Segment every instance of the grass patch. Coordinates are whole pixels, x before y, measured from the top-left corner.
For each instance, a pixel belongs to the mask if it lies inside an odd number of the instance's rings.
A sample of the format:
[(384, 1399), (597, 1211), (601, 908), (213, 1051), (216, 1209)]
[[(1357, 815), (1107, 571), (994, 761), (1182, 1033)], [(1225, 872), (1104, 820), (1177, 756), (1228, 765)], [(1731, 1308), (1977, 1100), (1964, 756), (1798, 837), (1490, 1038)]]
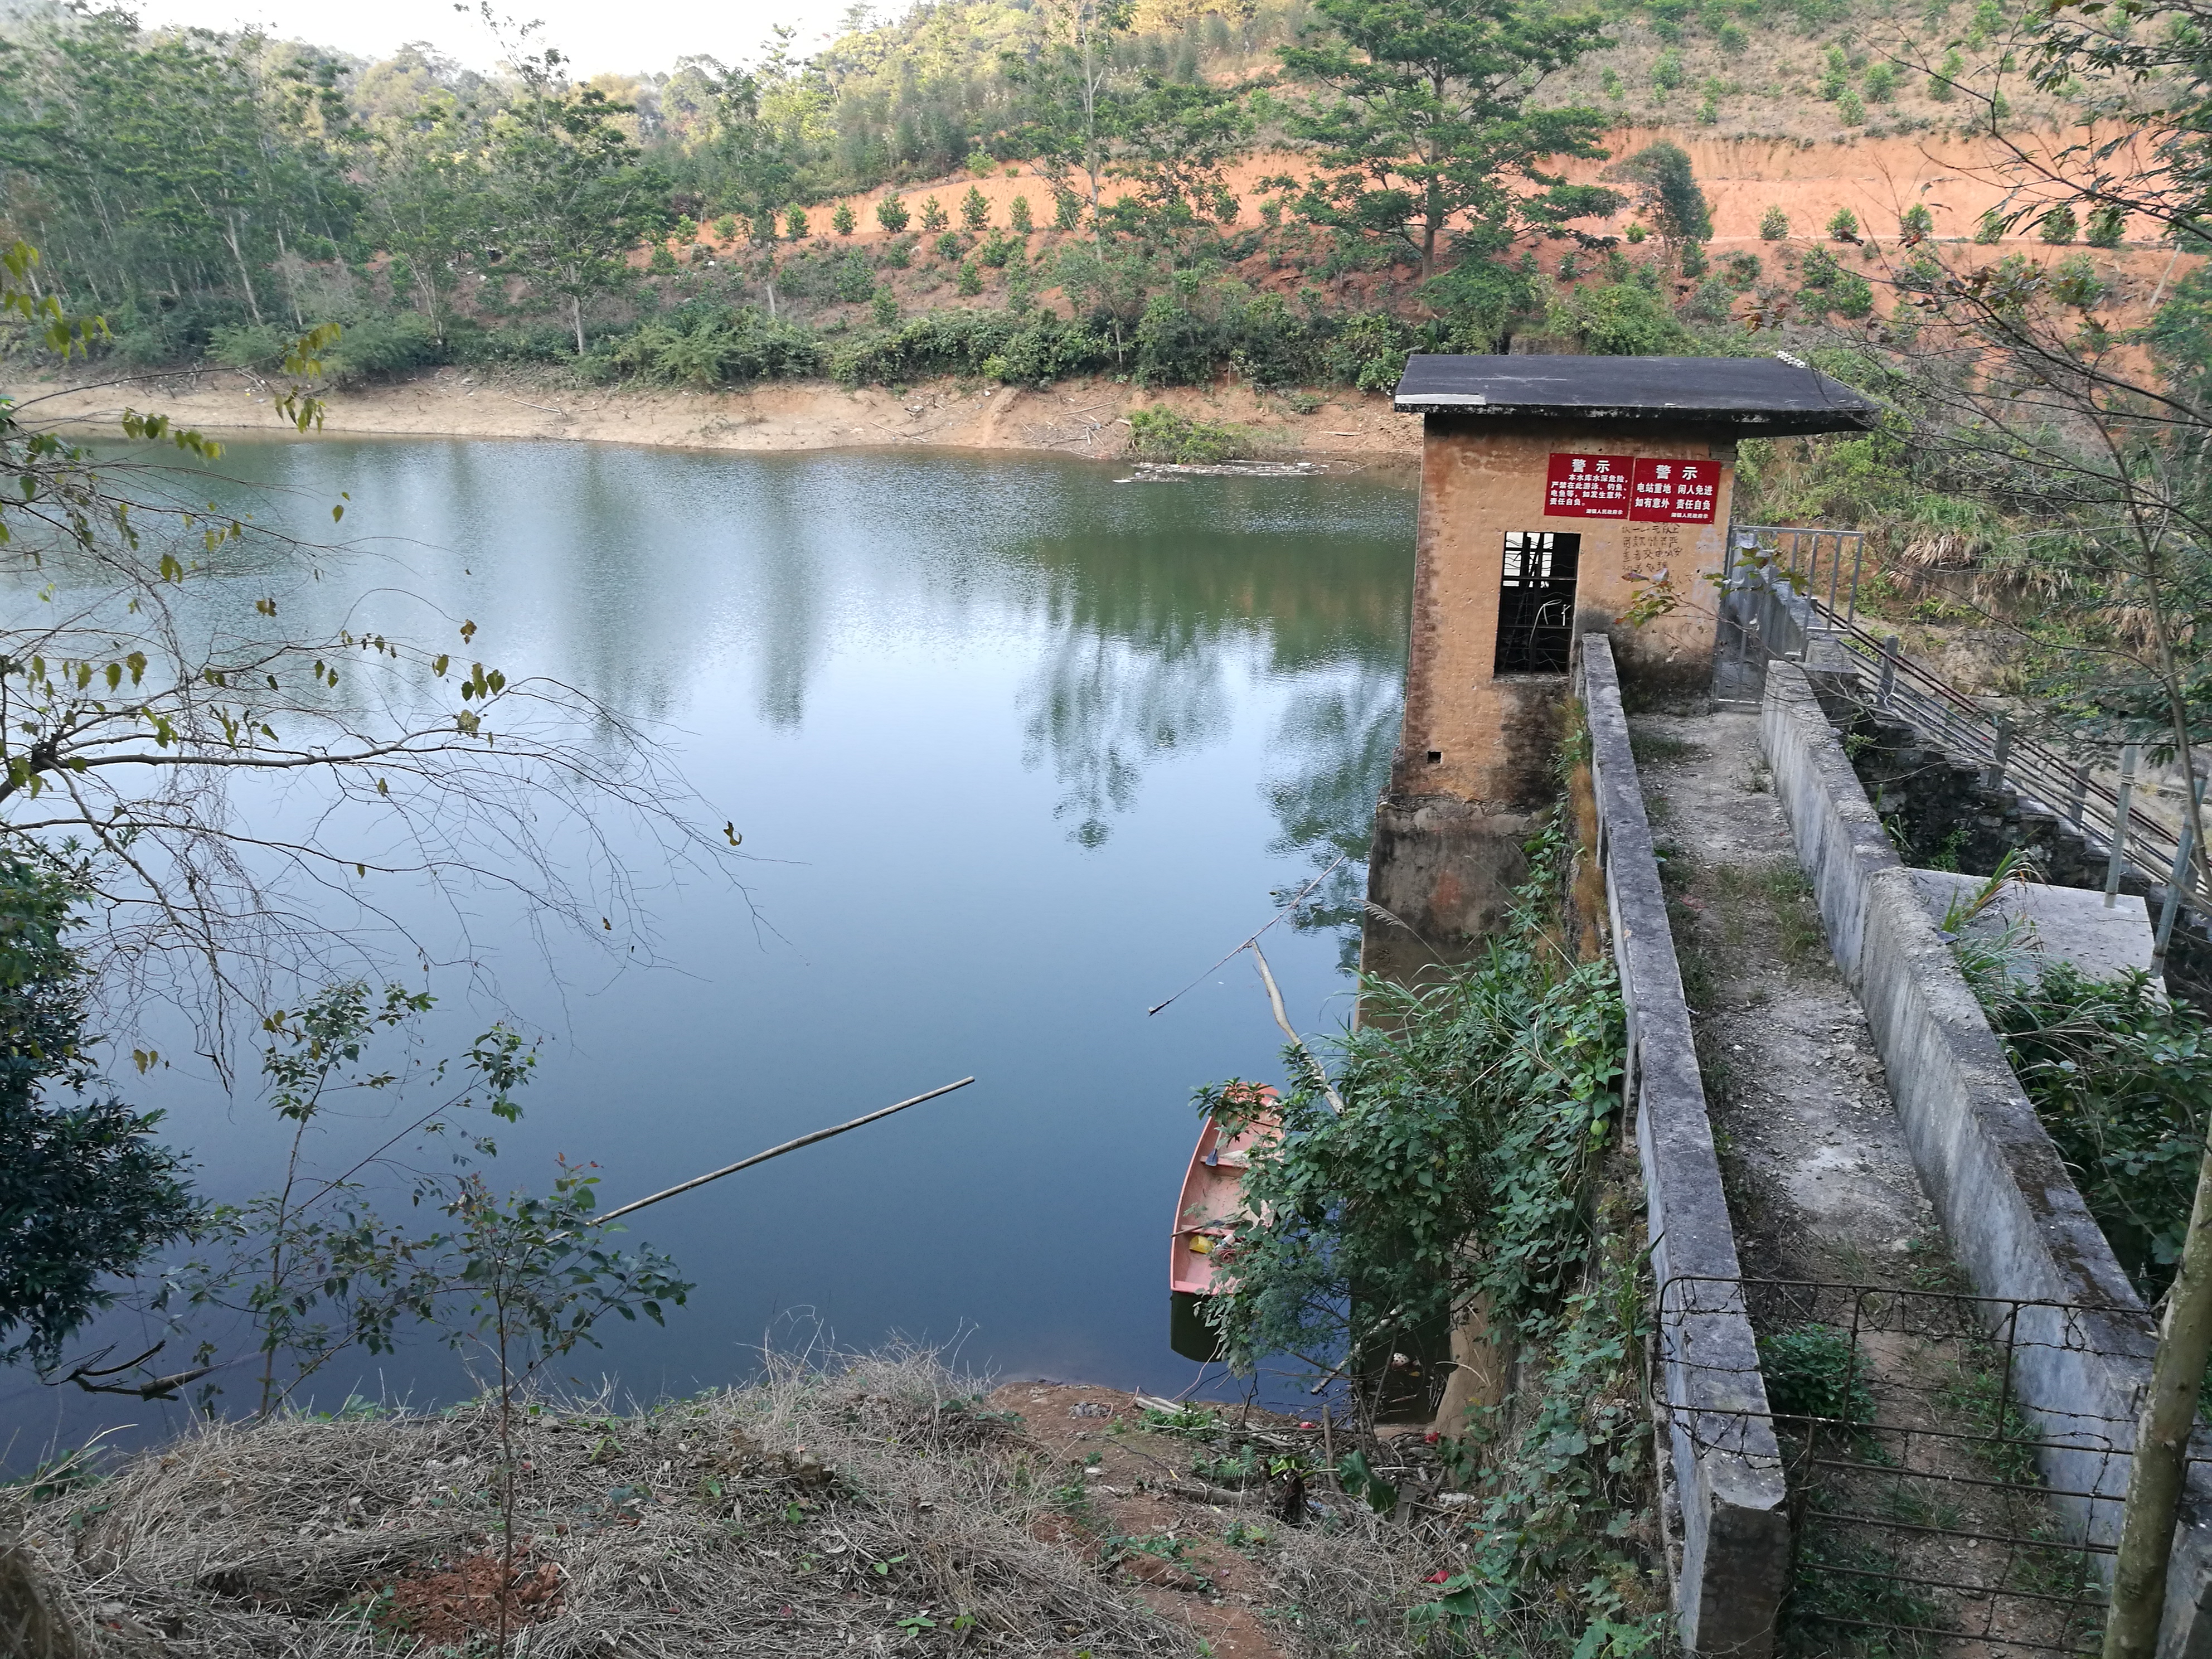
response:
[(1163, 404), (1134, 410), (1129, 417), (1131, 430), (1130, 454), (1144, 459), (1183, 465), (1210, 465), (1253, 456), (1260, 447), (1253, 435), (1243, 428), (1229, 423), (1182, 415)]
[(1809, 1515), (1797, 1554), (1794, 1586), (1779, 1621), (1778, 1648), (1796, 1659), (1828, 1659), (1828, 1656), (1856, 1656), (1862, 1659), (1931, 1659), (1943, 1638), (1933, 1632), (1863, 1626), (1944, 1626), (1947, 1622), (1938, 1604), (1915, 1587), (1886, 1577), (1903, 1571), (1898, 1558), (1888, 1551), (1849, 1535), (1827, 1522), (1815, 1511)]

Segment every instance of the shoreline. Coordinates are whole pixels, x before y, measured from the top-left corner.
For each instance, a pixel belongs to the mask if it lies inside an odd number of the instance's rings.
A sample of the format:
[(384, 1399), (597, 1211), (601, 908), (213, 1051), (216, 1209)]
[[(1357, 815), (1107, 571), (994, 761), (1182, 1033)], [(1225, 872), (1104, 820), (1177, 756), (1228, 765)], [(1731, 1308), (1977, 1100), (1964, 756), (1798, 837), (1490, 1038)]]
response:
[[(1130, 410), (1164, 404), (1181, 415), (1227, 422), (1250, 431), (1269, 459), (1414, 463), (1419, 453), (1420, 417), (1395, 413), (1388, 398), (1350, 392), (1330, 397), (1309, 415), (1246, 386), (1146, 389), (1097, 379), (1060, 381), (1045, 389), (933, 380), (896, 395), (884, 386), (846, 388), (828, 381), (771, 382), (734, 392), (690, 392), (661, 387), (550, 388), (522, 377), (449, 366), (370, 386), (324, 393), (324, 425), (307, 437), (521, 438), (743, 453), (845, 448), (953, 448), (1046, 452), (1112, 462), (1127, 455)], [(29, 382), (0, 386), (36, 424), (112, 428), (126, 409), (167, 414), (175, 423), (206, 431), (301, 436), (275, 409), (269, 383), (246, 372), (204, 368), (148, 376), (126, 385)]]

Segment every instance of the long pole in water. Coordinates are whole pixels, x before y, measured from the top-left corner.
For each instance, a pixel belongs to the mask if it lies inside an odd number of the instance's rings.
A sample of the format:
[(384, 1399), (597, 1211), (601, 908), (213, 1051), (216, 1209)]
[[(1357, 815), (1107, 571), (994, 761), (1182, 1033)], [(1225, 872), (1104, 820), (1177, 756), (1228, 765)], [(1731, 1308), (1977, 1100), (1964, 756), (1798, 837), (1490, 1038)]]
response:
[(813, 1132), (622, 1206), (596, 1218), (594, 1224), (603, 1224), (656, 1203), (793, 1151), (840, 1134), (972, 1084), (976, 1079), (969, 1076), (839, 1125)]

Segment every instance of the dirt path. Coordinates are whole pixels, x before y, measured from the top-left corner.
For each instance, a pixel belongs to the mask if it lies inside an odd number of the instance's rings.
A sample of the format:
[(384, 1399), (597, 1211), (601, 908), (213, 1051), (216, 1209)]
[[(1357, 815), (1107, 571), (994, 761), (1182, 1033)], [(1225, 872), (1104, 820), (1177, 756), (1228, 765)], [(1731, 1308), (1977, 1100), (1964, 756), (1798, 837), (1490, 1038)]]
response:
[(1238, 1541), (1273, 1531), (1275, 1522), (1256, 1497), (1234, 1508), (1213, 1501), (1190, 1474), (1190, 1443), (1147, 1429), (1133, 1396), (1115, 1390), (1035, 1382), (1005, 1385), (990, 1397), (993, 1407), (1021, 1414), (1030, 1437), (1051, 1453), (1073, 1480), (1083, 1483), (1084, 1500), (1060, 1526), (1058, 1541), (1099, 1559), (1110, 1548), (1119, 1563), (1101, 1563), (1135, 1583), (1142, 1597), (1162, 1615), (1191, 1631), (1218, 1659), (1288, 1659), (1289, 1654), (1254, 1610), (1274, 1601), (1267, 1572)]
[[(1268, 453), (1403, 466), (1418, 456), (1420, 417), (1395, 414), (1388, 398), (1345, 391), (1306, 413), (1244, 386), (1146, 390), (1108, 380), (1067, 380), (1046, 389), (934, 381), (904, 390), (784, 381), (726, 393), (634, 387), (551, 387), (524, 376), (449, 367), (381, 384), (327, 394), (323, 434), (556, 439), (746, 452), (916, 446), (1046, 451), (1102, 459), (1119, 458), (1127, 448), (1129, 410), (1164, 404), (1182, 414), (1246, 428)], [(7, 386), (29, 420), (110, 426), (129, 408), (167, 413), (182, 425), (295, 435), (261, 379), (234, 371), (206, 370), (109, 386), (70, 387), (50, 381)]]

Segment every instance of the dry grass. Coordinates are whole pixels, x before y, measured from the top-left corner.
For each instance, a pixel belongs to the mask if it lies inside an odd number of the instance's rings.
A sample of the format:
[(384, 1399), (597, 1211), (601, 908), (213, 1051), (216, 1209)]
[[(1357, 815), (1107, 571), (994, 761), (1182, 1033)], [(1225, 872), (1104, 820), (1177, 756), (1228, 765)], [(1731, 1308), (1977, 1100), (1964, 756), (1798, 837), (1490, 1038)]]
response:
[[(945, 1650), (1107, 1656), (1195, 1654), (1189, 1637), (1051, 1536), (1054, 1473), (1014, 1418), (987, 1410), (973, 1388), (925, 1354), (842, 1360), (826, 1370), (782, 1364), (760, 1383), (629, 1415), (534, 1406), (520, 1431), (522, 1571), (559, 1574), (558, 1597), (543, 1595), (510, 1650), (550, 1659), (615, 1656), (878, 1654)], [(0, 1535), (15, 1531), (89, 1656), (299, 1656), (490, 1650), (489, 1637), (441, 1649), (394, 1627), (424, 1602), (423, 1583), (469, 1583), (498, 1547), (496, 1413), (482, 1403), (434, 1416), (280, 1419), (258, 1427), (215, 1424), (125, 1465), (113, 1479), (36, 1502), (17, 1488), (0, 1502)]]

